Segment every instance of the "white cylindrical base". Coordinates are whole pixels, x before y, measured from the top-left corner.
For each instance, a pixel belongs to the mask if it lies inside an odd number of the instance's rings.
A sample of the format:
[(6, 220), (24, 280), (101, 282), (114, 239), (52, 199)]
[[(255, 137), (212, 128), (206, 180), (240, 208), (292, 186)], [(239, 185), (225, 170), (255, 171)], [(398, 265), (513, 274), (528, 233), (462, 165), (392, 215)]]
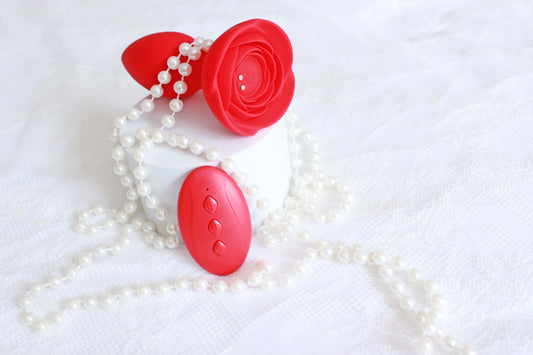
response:
[[(185, 99), (183, 110), (175, 115), (176, 123), (174, 127), (163, 131), (166, 137), (170, 133), (184, 134), (191, 139), (201, 141), (206, 149), (213, 147), (219, 149), (222, 158), (230, 158), (235, 161), (237, 171), (246, 174), (246, 182), (259, 186), (259, 195), (268, 199), (271, 209), (281, 207), (289, 189), (291, 171), (286, 126), (283, 119), (274, 125), (260, 131), (252, 137), (246, 137), (235, 134), (223, 126), (211, 112), (201, 92)], [(207, 161), (204, 155), (193, 155), (189, 150), (185, 150), (162, 143), (155, 146), (147, 152), (143, 165), (149, 171), (149, 176), (146, 180), (152, 186), (152, 194), (160, 198), (160, 206), (168, 208), (171, 221), (177, 223), (177, 200), (181, 186), (186, 176), (194, 169), (203, 165), (216, 165), (216, 163)], [(139, 120), (129, 122), (127, 126), (120, 130), (120, 134), (135, 134), (138, 128), (144, 127), (150, 130), (160, 128), (163, 115), (171, 113), (168, 107), (169, 99), (161, 98), (154, 101), (155, 109), (151, 112), (145, 112)], [(255, 204), (257, 199), (247, 197), (254, 231), (266, 216), (266, 211), (259, 210)], [(145, 198), (140, 199), (147, 217), (155, 223), (160, 233), (166, 235), (166, 225), (155, 218), (155, 210), (147, 208)], [(133, 148), (126, 149), (128, 165), (132, 171), (139, 164), (132, 158)]]

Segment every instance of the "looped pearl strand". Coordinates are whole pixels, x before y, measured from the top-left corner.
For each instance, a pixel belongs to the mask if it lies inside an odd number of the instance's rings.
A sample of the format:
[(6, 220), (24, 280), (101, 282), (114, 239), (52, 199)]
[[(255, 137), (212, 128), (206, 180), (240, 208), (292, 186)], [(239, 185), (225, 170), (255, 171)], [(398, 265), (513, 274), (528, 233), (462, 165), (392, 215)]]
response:
[[(421, 328), (422, 337), (418, 343), (421, 350), (431, 350), (436, 343), (448, 350), (469, 354), (474, 353), (470, 346), (460, 347), (453, 337), (446, 335), (437, 324), (442, 315), (443, 299), (435, 282), (431, 279), (423, 280), (420, 271), (406, 268), (405, 260), (400, 256), (390, 260), (380, 251), (364, 252), (359, 245), (346, 246), (339, 242), (333, 244), (323, 240), (313, 240), (308, 232), (295, 230), (297, 215), (309, 215), (317, 222), (333, 221), (348, 210), (352, 198), (347, 185), (337, 182), (319, 169), (319, 147), (310, 134), (296, 124), (298, 116), (290, 109), (287, 116), (289, 147), (292, 154), (291, 164), (292, 168), (291, 189), (281, 208), (271, 211), (263, 222), (257, 233), (268, 246), (280, 245), (294, 239), (308, 246), (303, 252), (303, 258), (295, 263), (292, 272), (275, 277), (271, 276), (272, 266), (267, 261), (259, 261), (246, 279), (236, 279), (228, 285), (223, 279), (211, 280), (200, 277), (192, 279), (186, 278), (159, 282), (153, 285), (122, 286), (114, 293), (69, 300), (63, 309), (39, 319), (28, 311), (32, 298), (47, 288), (57, 287), (77, 276), (82, 268), (97, 258), (118, 254), (130, 241), (129, 235), (136, 230), (144, 233), (144, 240), (157, 249), (168, 248), (173, 249), (179, 245), (179, 231), (175, 223), (168, 219), (168, 209), (160, 206), (158, 198), (151, 193), (151, 187), (147, 181), (148, 172), (143, 165), (146, 152), (156, 144), (164, 143), (203, 157), (208, 161), (218, 163), (220, 167), (233, 177), (245, 194), (256, 199), (256, 206), (263, 210), (268, 209), (268, 200), (259, 196), (259, 187), (246, 181), (246, 175), (238, 170), (233, 160), (222, 158), (218, 148), (205, 148), (202, 142), (190, 138), (184, 134), (174, 133), (165, 136), (164, 130), (175, 126), (175, 113), (182, 110), (183, 104), (179, 97), (188, 90), (184, 78), (191, 74), (192, 68), (189, 62), (200, 58), (202, 50), (207, 50), (213, 42), (199, 37), (192, 43), (182, 43), (179, 47), (179, 55), (168, 58), (167, 63), (168, 68), (158, 74), (158, 83), (150, 88), (150, 98), (141, 101), (140, 108), (132, 107), (126, 115), (116, 118), (113, 123), (115, 127), (109, 137), (116, 144), (111, 154), (116, 163), (113, 169), (121, 178), (121, 184), (125, 187), (127, 200), (121, 210), (111, 210), (98, 206), (80, 213), (74, 227), (77, 232), (91, 235), (101, 230), (108, 230), (121, 223), (122, 236), (111, 245), (100, 245), (76, 258), (73, 264), (66, 269), (63, 276), (54, 276), (44, 283), (33, 284), (20, 298), (18, 303), (23, 312), (21, 319), (23, 323), (37, 330), (41, 330), (62, 320), (65, 314), (73, 310), (97, 306), (108, 307), (119, 301), (134, 297), (161, 296), (172, 291), (193, 290), (199, 292), (210, 290), (214, 293), (239, 292), (246, 288), (269, 289), (276, 286), (285, 287), (291, 285), (295, 276), (307, 272), (320, 259), (332, 259), (344, 264), (355, 263), (377, 267), (379, 276), (388, 283), (391, 292), (398, 300), (400, 308), (411, 314)], [(170, 82), (170, 70), (178, 70), (182, 77), (173, 86), (177, 96), (169, 102), (170, 113), (161, 117), (161, 128), (149, 131), (145, 128), (139, 128), (135, 135), (125, 134), (118, 139), (118, 129), (124, 128), (128, 121), (140, 119), (142, 113), (154, 110), (154, 100), (163, 94), (162, 84)], [(130, 216), (137, 210), (137, 201), (140, 196), (144, 197), (146, 207), (156, 210), (156, 219), (167, 222), (166, 238), (157, 233), (153, 222), (135, 217), (129, 225)], [(416, 299), (406, 293), (404, 284), (395, 277), (395, 273), (405, 272), (411, 284), (420, 286), (429, 297), (430, 306), (417, 305)], [(341, 195), (337, 207), (318, 204), (318, 192), (328, 190)], [(125, 148), (132, 148), (139, 142), (132, 155), (137, 164), (132, 173), (125, 162)], [(107, 216), (102, 223), (89, 224), (87, 219), (102, 215)], [(186, 63), (179, 60), (182, 56), (188, 56)], [(135, 186), (134, 178), (140, 182)]]

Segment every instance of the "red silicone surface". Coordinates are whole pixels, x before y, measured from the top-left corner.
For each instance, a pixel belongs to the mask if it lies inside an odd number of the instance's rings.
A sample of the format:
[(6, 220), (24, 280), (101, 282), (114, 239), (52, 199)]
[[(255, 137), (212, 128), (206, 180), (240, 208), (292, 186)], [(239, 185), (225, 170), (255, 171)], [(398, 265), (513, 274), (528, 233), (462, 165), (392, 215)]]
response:
[[(140, 84), (149, 90), (153, 85), (158, 84), (157, 76), (159, 72), (167, 69), (168, 67), (166, 62), (169, 57), (179, 55), (179, 45), (184, 42), (192, 43), (193, 38), (185, 34), (176, 32), (161, 32), (148, 35), (137, 40), (128, 46), (122, 55), (122, 62), (129, 74)], [(184, 79), (188, 87), (187, 91), (179, 97), (187, 97), (197, 92), (201, 86), (201, 74), (205, 53), (203, 53), (199, 60), (189, 62), (192, 68), (192, 73)], [(162, 85), (164, 90), (163, 97), (174, 98), (178, 95), (174, 92), (173, 86), (175, 82), (180, 80), (181, 76), (177, 70), (170, 70), (171, 78), (169, 83)], [(181, 62), (187, 61), (187, 57), (182, 57)]]
[(203, 166), (193, 170), (187, 177), (182, 185), (178, 200), (178, 219), (180, 231), (184, 242), (191, 255), (198, 264), (208, 272), (218, 275), (226, 275), (234, 272), (242, 265), (248, 253), (251, 241), (252, 230), (250, 213), (245, 198), (236, 182), (224, 170), (211, 166)]

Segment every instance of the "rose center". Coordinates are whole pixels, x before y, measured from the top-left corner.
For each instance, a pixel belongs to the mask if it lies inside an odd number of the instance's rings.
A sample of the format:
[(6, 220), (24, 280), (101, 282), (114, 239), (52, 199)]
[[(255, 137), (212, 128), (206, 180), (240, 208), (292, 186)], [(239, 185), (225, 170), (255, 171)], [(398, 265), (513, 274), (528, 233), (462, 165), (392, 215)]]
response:
[(236, 72), (237, 73), (236, 77), (238, 89), (244, 97), (249, 97), (254, 95), (261, 86), (263, 81), (263, 70), (264, 62), (259, 60), (255, 55), (248, 55), (238, 66)]

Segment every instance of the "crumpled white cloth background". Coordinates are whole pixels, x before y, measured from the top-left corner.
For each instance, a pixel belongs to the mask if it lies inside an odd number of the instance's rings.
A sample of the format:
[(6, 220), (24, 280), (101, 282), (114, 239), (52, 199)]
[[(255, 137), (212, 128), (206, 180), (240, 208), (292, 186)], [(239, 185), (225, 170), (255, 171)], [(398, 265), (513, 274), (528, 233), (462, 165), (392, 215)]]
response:
[[(349, 184), (356, 197), (349, 215), (332, 225), (308, 225), (313, 235), (404, 256), (410, 264), (438, 281), (449, 303), (443, 325), (446, 331), (483, 354), (528, 353), (533, 347), (533, 267), (533, 101), (533, 3), (526, 1), (361, 1), (253, 2), (228, 0), (220, 1), (76, 1), (12, 1), (3, 4), (0, 19), (0, 75), (2, 79), (0, 121), (0, 314), (0, 354), (58, 353), (227, 353), (376, 353), (399, 354), (414, 352), (419, 333), (413, 320), (401, 311), (374, 269), (323, 260), (289, 290), (249, 291), (237, 296), (189, 293), (135, 300), (109, 310), (95, 309), (73, 313), (59, 326), (38, 334), (21, 325), (15, 299), (28, 284), (58, 273), (78, 253), (115, 235), (111, 233), (89, 238), (71, 231), (74, 213), (97, 203), (117, 208), (123, 204), (123, 190), (111, 169), (109, 133), (114, 117), (124, 112), (147, 93), (123, 70), (119, 56), (128, 44), (146, 34), (170, 29), (214, 39), (233, 24), (256, 17), (273, 20), (286, 30), (293, 43), (297, 86), (293, 107), (300, 114), (302, 126), (311, 131), (322, 146), (322, 167)], [(185, 251), (156, 251), (138, 239), (121, 255), (91, 264), (76, 281), (36, 299), (36, 306), (52, 310), (67, 298), (114, 290), (119, 285), (150, 283), (185, 275), (204, 276)], [(293, 249), (266, 249), (260, 241), (254, 240), (249, 260), (237, 274), (244, 277), (258, 258), (270, 259), (281, 270), (299, 256)]]

